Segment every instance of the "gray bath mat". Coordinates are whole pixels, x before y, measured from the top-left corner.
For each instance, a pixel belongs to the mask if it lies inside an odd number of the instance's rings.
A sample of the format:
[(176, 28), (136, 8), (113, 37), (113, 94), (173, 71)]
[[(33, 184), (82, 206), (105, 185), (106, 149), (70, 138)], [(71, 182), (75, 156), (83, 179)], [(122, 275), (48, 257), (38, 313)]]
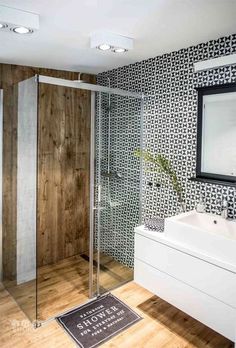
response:
[(108, 294), (93, 301), (70, 312), (58, 317), (57, 320), (81, 348), (93, 348), (97, 347), (130, 326), (142, 319), (142, 318), (125, 304), (113, 295)]

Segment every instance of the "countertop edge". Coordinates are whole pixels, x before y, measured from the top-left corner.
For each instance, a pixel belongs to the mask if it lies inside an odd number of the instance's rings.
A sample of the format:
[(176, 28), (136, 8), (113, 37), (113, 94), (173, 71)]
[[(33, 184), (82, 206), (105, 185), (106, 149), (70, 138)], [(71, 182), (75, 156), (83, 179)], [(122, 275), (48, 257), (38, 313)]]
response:
[(168, 246), (184, 253), (202, 260), (231, 272), (236, 274), (236, 265), (226, 262), (214, 257), (208, 255), (196, 249), (190, 249), (187, 245), (181, 244), (169, 239), (165, 237), (165, 232), (160, 233), (160, 232), (153, 231), (149, 230), (142, 225), (140, 226), (135, 227), (135, 233), (136, 233), (150, 239), (160, 243)]

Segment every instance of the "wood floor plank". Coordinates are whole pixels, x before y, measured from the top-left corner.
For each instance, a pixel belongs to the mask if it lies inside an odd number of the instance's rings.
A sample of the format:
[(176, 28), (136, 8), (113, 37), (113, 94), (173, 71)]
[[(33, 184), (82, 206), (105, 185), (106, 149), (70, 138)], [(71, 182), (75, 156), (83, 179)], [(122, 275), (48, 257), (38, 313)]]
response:
[[(113, 291), (113, 294), (119, 298), (127, 304), (143, 317), (141, 321), (124, 331), (101, 346), (103, 348), (233, 348), (233, 343), (177, 309), (133, 282), (131, 282)], [(2, 288), (0, 291), (0, 344), (1, 348), (65, 348), (75, 347), (74, 343), (61, 327), (54, 320), (34, 330), (22, 311), (21, 311), (7, 291)], [(22, 322), (26, 327), (16, 327), (17, 322)]]
[[(60, 261), (51, 265), (41, 266), (37, 272), (37, 318), (42, 321), (46, 320), (71, 309), (86, 302), (89, 297), (89, 258), (84, 258), (78, 255)], [(107, 291), (118, 286), (123, 283), (132, 279), (133, 271), (129, 268), (118, 262), (110, 256), (100, 254), (101, 264), (100, 281), (103, 291)], [(36, 317), (36, 281), (30, 281), (20, 285), (13, 284), (9, 286), (9, 290), (22, 309), (31, 319)], [(96, 273), (96, 267), (94, 264), (94, 273)]]

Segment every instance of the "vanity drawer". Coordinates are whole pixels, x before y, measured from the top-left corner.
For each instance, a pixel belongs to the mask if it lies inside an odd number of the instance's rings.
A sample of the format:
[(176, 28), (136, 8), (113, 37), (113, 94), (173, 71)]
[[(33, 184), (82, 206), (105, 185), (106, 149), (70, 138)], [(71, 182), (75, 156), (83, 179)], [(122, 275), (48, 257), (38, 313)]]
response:
[(135, 258), (142, 261), (151, 266), (203, 292), (223, 302), (236, 308), (236, 274), (232, 272), (219, 267), (168, 246), (145, 237), (136, 233), (135, 236)]
[(134, 272), (134, 281), (138, 284), (147, 289), (169, 303), (181, 310), (233, 341), (235, 341), (236, 310), (230, 306), (174, 278), (154, 268), (139, 260), (135, 259)]

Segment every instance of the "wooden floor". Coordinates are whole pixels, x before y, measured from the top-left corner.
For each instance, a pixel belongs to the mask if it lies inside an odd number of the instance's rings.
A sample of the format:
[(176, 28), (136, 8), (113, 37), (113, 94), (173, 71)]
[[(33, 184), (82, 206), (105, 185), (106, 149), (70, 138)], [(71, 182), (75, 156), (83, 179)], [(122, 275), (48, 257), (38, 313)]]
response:
[[(51, 265), (38, 268), (37, 281), (37, 319), (43, 321), (56, 316), (61, 313), (69, 310), (88, 301), (89, 295), (89, 260), (86, 254), (71, 257)], [(131, 280), (133, 276), (133, 270), (118, 262), (108, 255), (102, 254), (100, 256), (101, 265), (100, 268), (100, 289), (102, 293), (114, 288), (127, 281)], [(32, 321), (36, 318), (36, 281), (31, 281), (20, 285), (10, 287), (10, 292), (23, 310)], [(94, 273), (96, 276), (96, 255), (95, 253)]]
[[(144, 318), (141, 321), (126, 330), (100, 347), (107, 348), (229, 348), (233, 347), (233, 343), (203, 325), (149, 292), (133, 282), (131, 282), (113, 291), (113, 293), (131, 307)], [(55, 321), (50, 322), (37, 329), (33, 329), (26, 317), (6, 291), (2, 289), (0, 292), (0, 348), (56, 348), (75, 348), (75, 344)]]

